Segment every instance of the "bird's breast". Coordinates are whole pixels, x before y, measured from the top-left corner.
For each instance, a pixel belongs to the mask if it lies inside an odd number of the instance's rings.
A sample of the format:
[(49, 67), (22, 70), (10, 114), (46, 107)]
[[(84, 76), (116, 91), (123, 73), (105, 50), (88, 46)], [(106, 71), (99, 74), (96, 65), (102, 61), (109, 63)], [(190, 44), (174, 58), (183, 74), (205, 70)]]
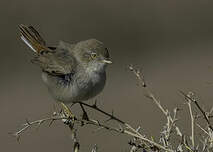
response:
[(60, 101), (66, 103), (70, 103), (74, 102), (87, 100), (95, 96), (100, 93), (103, 89), (105, 84), (106, 79), (106, 75), (105, 70), (104, 72), (98, 73), (86, 73), (82, 74), (82, 73), (74, 75), (70, 78), (54, 76), (44, 73), (42, 74), (42, 78), (44, 82), (47, 86), (50, 93), (53, 97), (55, 100)]

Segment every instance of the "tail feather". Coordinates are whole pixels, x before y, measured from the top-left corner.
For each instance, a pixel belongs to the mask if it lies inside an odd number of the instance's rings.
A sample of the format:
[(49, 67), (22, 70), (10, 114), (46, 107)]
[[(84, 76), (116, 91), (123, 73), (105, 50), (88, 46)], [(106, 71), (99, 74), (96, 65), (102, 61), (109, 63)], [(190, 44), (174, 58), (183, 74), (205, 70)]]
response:
[(45, 46), (45, 42), (38, 32), (31, 26), (28, 27), (24, 25), (19, 25), (19, 29), (21, 34), (21, 38), (25, 43), (26, 44), (27, 44), (34, 52), (39, 53), (42, 51), (47, 50), (49, 49)]
[(44, 45), (45, 47), (46, 43), (42, 37), (41, 37), (39, 33), (33, 26), (29, 26), (28, 28), (32, 31), (35, 36), (35, 38), (39, 43), (40, 41), (40, 44)]

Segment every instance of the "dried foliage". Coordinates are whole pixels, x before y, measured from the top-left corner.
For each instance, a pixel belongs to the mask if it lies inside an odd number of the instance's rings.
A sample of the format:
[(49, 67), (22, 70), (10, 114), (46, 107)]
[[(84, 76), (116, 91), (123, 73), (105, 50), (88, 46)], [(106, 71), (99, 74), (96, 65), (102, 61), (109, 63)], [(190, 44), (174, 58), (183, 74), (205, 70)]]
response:
[[(30, 122), (27, 119), (22, 128), (11, 134), (16, 137), (18, 141), (23, 133), (30, 128), (34, 126), (38, 127), (45, 123), (49, 123), (50, 126), (56, 121), (60, 120), (69, 127), (71, 132), (74, 145), (73, 146), (73, 151), (76, 152), (80, 151), (80, 144), (78, 140), (77, 135), (78, 127), (89, 125), (97, 126), (97, 129), (102, 129), (128, 135), (131, 139), (128, 143), (130, 147), (130, 152), (137, 152), (135, 151), (147, 152), (209, 152), (213, 151), (213, 128), (210, 121), (211, 115), (213, 108), (208, 112), (203, 109), (200, 105), (198, 100), (193, 92), (186, 93), (182, 91), (179, 91), (184, 98), (185, 102), (188, 107), (189, 112), (191, 120), (191, 131), (190, 136), (185, 135), (176, 123), (179, 121), (178, 114), (180, 110), (178, 107), (174, 108), (172, 112), (167, 109), (161, 105), (160, 101), (154, 95), (145, 81), (143, 73), (131, 65), (127, 68), (135, 75), (141, 87), (145, 93), (147, 98), (149, 98), (160, 110), (166, 118), (165, 124), (160, 132), (160, 139), (157, 141), (152, 138), (149, 138), (140, 131), (140, 127), (136, 128), (132, 127), (128, 122), (126, 122), (115, 116), (113, 112), (109, 113), (103, 110), (98, 107), (96, 101), (92, 106), (86, 103), (80, 102), (76, 103), (81, 106), (83, 113), (81, 117), (76, 116), (71, 112), (70, 108), (63, 104), (60, 105), (60, 110), (56, 110), (50, 117)], [(89, 117), (84, 107), (90, 108), (105, 115), (105, 116), (109, 118), (105, 121), (96, 120)], [(118, 127), (114, 127), (105, 123), (112, 120), (118, 123)], [(205, 120), (207, 126), (203, 126), (198, 123), (201, 118)], [(201, 138), (196, 138), (198, 128), (202, 133)], [(195, 107), (200, 114), (199, 115), (195, 115), (192, 107)], [(96, 144), (91, 151), (94, 152), (98, 152), (98, 148)], [(176, 139), (175, 143), (172, 139)]]

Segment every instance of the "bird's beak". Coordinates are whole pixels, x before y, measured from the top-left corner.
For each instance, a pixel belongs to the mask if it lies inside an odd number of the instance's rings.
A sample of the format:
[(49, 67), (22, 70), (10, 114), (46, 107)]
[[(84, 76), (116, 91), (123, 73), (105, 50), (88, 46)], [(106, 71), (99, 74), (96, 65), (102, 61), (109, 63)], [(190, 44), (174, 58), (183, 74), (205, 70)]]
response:
[(104, 59), (104, 60), (101, 61), (108, 64), (110, 64), (112, 63), (112, 61)]

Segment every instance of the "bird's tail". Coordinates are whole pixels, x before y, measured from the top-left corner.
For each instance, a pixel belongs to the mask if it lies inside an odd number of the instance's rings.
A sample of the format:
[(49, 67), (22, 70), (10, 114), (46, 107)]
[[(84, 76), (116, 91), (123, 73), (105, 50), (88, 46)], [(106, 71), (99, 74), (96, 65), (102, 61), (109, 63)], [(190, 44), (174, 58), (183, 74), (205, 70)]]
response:
[(45, 42), (38, 32), (31, 26), (26, 26), (21, 24), (20, 26), (19, 24), (19, 28), (21, 36), (20, 38), (25, 42), (25, 44), (29, 46), (34, 52), (39, 53), (42, 51), (47, 50), (49, 49), (45, 46), (46, 44)]

